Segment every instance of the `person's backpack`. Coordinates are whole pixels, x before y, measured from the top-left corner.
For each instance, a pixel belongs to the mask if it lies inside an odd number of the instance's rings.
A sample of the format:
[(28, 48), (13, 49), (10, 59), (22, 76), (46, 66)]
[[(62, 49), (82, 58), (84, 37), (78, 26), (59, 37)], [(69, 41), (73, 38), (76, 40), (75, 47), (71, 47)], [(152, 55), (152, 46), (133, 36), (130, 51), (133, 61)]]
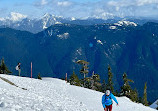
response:
[(15, 68), (17, 70), (19, 70), (18, 64)]
[(105, 100), (112, 99), (110, 94), (109, 96), (105, 96)]

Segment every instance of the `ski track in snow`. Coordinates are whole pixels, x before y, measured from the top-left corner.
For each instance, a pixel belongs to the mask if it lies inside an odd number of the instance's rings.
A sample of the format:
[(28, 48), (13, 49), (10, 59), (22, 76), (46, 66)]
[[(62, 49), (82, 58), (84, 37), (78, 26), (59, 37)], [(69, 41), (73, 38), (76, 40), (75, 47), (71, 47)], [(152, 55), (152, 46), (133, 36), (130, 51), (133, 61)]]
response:
[[(0, 79), (0, 111), (103, 111), (101, 100), (103, 93), (87, 89), (80, 87), (70, 85), (67, 83), (65, 81), (53, 78), (43, 78), (43, 80), (40, 80), (22, 77), (13, 76), (0, 74), (0, 76), (5, 78), (16, 84), (18, 86), (24, 88), (28, 89), (27, 90), (23, 90), (20, 88), (11, 85), (7, 83)], [(119, 97), (121, 98), (117, 98), (120, 106), (116, 106), (115, 102), (113, 105), (113, 111), (157, 111), (155, 110), (150, 108), (142, 105), (143, 104), (139, 104), (131, 102), (128, 98), (124, 97)]]

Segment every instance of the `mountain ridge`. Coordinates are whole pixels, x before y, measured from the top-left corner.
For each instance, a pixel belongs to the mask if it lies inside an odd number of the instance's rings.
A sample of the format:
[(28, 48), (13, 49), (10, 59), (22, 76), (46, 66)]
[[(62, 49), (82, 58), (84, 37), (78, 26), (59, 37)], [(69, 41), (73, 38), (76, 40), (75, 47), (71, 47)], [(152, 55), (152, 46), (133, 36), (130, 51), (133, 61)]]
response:
[(31, 32), (35, 34), (36, 33), (40, 32), (49, 27), (52, 25), (57, 24), (68, 24), (85, 25), (93, 25), (97, 24), (110, 23), (110, 24), (119, 22), (120, 21), (128, 21), (141, 25), (145, 24), (147, 22), (153, 21), (158, 23), (158, 21), (157, 20), (153, 20), (140, 18), (141, 19), (129, 17), (121, 18), (118, 17), (106, 19), (97, 18), (93, 17), (95, 18), (78, 19), (73, 17), (69, 18), (66, 18), (59, 16), (52, 15), (48, 13), (44, 14), (42, 17), (36, 18), (30, 19), (32, 18), (27, 17), (27, 15), (19, 14), (21, 13), (12, 12), (10, 16), (5, 18), (0, 18), (0, 26), (3, 26), (12, 28), (18, 30), (22, 30)]
[(65, 73), (68, 73), (68, 78), (74, 70), (80, 78), (83, 77), (79, 74), (80, 66), (75, 63), (76, 60), (82, 59), (90, 62), (89, 77), (93, 71), (100, 74), (101, 78), (106, 80), (107, 76), (107, 68), (109, 64), (112, 68), (112, 71), (114, 75), (114, 80), (115, 88), (118, 89), (121, 85), (122, 75), (125, 71), (129, 77), (135, 81), (135, 82), (132, 86), (137, 88), (140, 94), (143, 94), (143, 89), (145, 81), (149, 87), (148, 93), (151, 101), (154, 101), (157, 97), (157, 73), (158, 72), (156, 67), (158, 63), (157, 57), (158, 55), (157, 49), (158, 39), (158, 23), (147, 23), (141, 27), (140, 25), (136, 26), (126, 25), (120, 26), (116, 26), (116, 29), (111, 29), (109, 28), (115, 24), (104, 24), (87, 26), (67, 24), (57, 24), (50, 27), (43, 31), (36, 34), (29, 33), (24, 31), (18, 31), (13, 29), (7, 28), (0, 29), (0, 38), (1, 42), (0, 49), (0, 58), (4, 57), (6, 63), (14, 74), (16, 74), (15, 67), (18, 62), (22, 62), (22, 76), (30, 76), (30, 63), (33, 62), (33, 70), (34, 78), (40, 71), (41, 76), (45, 76), (63, 78), (65, 77)]

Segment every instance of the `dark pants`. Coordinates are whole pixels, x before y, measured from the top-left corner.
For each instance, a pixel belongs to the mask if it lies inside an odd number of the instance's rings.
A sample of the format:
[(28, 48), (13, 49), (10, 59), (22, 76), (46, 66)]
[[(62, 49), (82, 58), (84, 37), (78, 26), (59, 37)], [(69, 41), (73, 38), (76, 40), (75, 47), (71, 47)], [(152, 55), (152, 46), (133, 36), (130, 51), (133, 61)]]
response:
[(112, 111), (112, 103), (110, 106), (106, 106), (106, 110), (104, 111)]
[(21, 69), (18, 69), (19, 73), (19, 75), (20, 77)]

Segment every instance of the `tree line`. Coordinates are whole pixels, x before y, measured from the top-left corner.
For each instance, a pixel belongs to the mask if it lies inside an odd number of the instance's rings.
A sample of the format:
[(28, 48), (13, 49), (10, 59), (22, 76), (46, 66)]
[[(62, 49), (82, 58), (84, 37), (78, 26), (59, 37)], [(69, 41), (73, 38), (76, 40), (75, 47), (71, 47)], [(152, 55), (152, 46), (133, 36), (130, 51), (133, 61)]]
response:
[(133, 80), (129, 79), (126, 73), (123, 73), (122, 78), (123, 83), (121, 87), (120, 86), (120, 91), (118, 91), (114, 89), (113, 76), (110, 65), (109, 65), (107, 69), (108, 71), (107, 76), (108, 74), (108, 78), (107, 83), (104, 79), (101, 83), (101, 80), (99, 74), (94, 73), (94, 71), (93, 70), (92, 76), (88, 77), (87, 76), (89, 72), (89, 68), (88, 66), (89, 64), (90, 63), (84, 60), (78, 60), (76, 63), (80, 65), (81, 65), (80, 74), (84, 75), (83, 76), (83, 78), (81, 80), (74, 71), (68, 80), (68, 82), (72, 85), (80, 86), (83, 87), (98, 91), (105, 93), (105, 92), (107, 89), (111, 91), (114, 95), (119, 96), (125, 96), (131, 99), (132, 101), (142, 103), (147, 106), (148, 106), (147, 95), (147, 83), (145, 83), (144, 88), (144, 90), (143, 97), (140, 97), (136, 88), (133, 89), (130, 84), (135, 82)]
[(0, 66), (0, 74), (7, 74), (12, 73), (7, 67), (4, 61), (4, 58), (2, 58)]
[[(119, 93), (118, 91), (114, 89), (113, 76), (110, 65), (109, 65), (107, 69), (108, 69), (108, 79), (107, 83), (104, 79), (101, 83), (101, 80), (99, 74), (94, 73), (94, 70), (91, 77), (87, 77), (87, 76), (89, 72), (89, 66), (88, 68), (89, 62), (82, 60), (78, 60), (76, 63), (81, 65), (80, 74), (83, 74), (83, 79), (79, 79), (79, 77), (75, 74), (74, 70), (68, 81), (72, 85), (74, 85), (83, 87), (98, 91), (103, 92), (104, 94), (105, 90), (110, 90), (114, 95), (119, 96), (125, 96), (131, 99), (132, 101), (142, 103), (147, 106), (148, 106), (147, 95), (147, 83), (145, 83), (144, 87), (144, 91), (142, 99), (141, 96), (140, 98), (138, 92), (136, 88), (132, 89), (130, 83), (134, 83), (134, 81), (128, 78), (127, 74), (125, 72), (122, 76), (123, 83), (121, 87)], [(0, 74), (7, 74), (12, 73), (7, 67), (5, 64), (4, 59), (5, 58), (2, 58), (0, 66)], [(39, 73), (37, 78), (40, 79), (42, 79)]]

